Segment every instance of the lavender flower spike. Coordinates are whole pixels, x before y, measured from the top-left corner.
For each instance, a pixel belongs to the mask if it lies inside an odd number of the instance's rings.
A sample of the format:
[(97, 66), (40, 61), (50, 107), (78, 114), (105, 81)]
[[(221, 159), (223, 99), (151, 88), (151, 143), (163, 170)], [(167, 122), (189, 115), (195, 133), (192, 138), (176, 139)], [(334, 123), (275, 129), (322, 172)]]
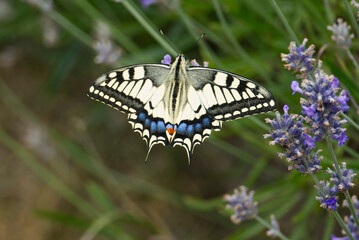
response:
[[(342, 191), (342, 192), (347, 190), (354, 186), (353, 179), (356, 175), (351, 168), (349, 171), (346, 167), (346, 163), (344, 162), (342, 162), (342, 167), (340, 168), (341, 176), (341, 177), (334, 171), (329, 168), (327, 169), (327, 173), (331, 175), (330, 181), (338, 188), (338, 191)], [(332, 166), (335, 167), (335, 165)]]
[(231, 209), (234, 210), (234, 214), (230, 217), (233, 223), (238, 224), (242, 221), (252, 219), (256, 217), (257, 215), (257, 202), (253, 202), (253, 199), (254, 191), (247, 193), (247, 188), (243, 186), (240, 186), (239, 189), (234, 189), (234, 193), (232, 195), (228, 194), (224, 195), (224, 200), (229, 202), (226, 206), (227, 209)]
[(285, 104), (284, 109), (284, 113), (282, 117), (279, 112), (276, 112), (276, 118), (272, 120), (266, 118), (266, 122), (271, 124), (273, 128), (270, 134), (264, 134), (265, 139), (266, 138), (272, 137), (274, 140), (270, 142), (270, 145), (278, 144), (285, 147), (285, 153), (279, 153), (279, 156), (286, 159), (290, 163), (289, 170), (294, 169), (304, 174), (314, 174), (321, 170), (320, 162), (322, 158), (319, 154), (321, 150), (319, 150), (315, 153), (311, 153), (315, 147), (314, 138), (309, 135), (311, 133), (308, 128), (304, 127), (303, 124), (304, 118), (301, 116), (293, 114), (288, 114), (289, 107)]
[(297, 75), (297, 78), (301, 79), (307, 77), (309, 73), (313, 70), (316, 63), (315, 59), (313, 58), (312, 57), (315, 51), (314, 50), (314, 44), (310, 45), (306, 50), (305, 45), (307, 43), (308, 39), (305, 38), (302, 43), (299, 47), (297, 47), (295, 41), (291, 42), (288, 49), (289, 49), (289, 54), (286, 54), (282, 53), (281, 56), (282, 60), (286, 63), (284, 67), (295, 72), (301, 73)]
[(340, 91), (338, 79), (332, 75), (325, 74), (321, 68), (322, 62), (319, 60), (318, 67), (314, 73), (314, 79), (304, 79), (301, 84), (301, 89), (296, 83), (292, 83), (292, 87), (293, 91), (301, 93), (305, 97), (300, 100), (303, 109), (302, 113), (307, 116), (306, 120), (310, 123), (313, 129), (314, 136), (314, 140), (318, 141), (322, 139), (327, 132), (333, 140), (337, 140), (339, 146), (345, 143), (348, 138), (345, 134), (347, 129), (340, 127), (348, 121), (340, 118), (340, 114), (347, 111), (349, 107), (348, 107), (347, 102), (349, 99), (346, 94), (346, 91)]
[(334, 23), (332, 26), (327, 26), (327, 29), (333, 32), (333, 35), (331, 36), (332, 40), (336, 42), (337, 45), (341, 48), (349, 48), (351, 45), (353, 37), (354, 39), (354, 34), (350, 34), (350, 30), (351, 28), (343, 19), (339, 18), (337, 20), (338, 25)]

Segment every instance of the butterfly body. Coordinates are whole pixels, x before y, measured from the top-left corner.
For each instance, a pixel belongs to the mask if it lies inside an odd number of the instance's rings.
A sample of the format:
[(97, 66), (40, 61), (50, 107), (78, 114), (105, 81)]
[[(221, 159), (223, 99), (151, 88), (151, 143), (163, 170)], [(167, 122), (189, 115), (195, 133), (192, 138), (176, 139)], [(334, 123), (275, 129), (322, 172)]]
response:
[(175, 146), (179, 145), (185, 148), (190, 162), (191, 155), (195, 146), (203, 142), (210, 134), (212, 130), (219, 131), (223, 121), (232, 120), (250, 115), (271, 111), (276, 108), (276, 103), (274, 98), (268, 90), (256, 83), (244, 77), (225, 71), (203, 67), (193, 66), (187, 66), (186, 61), (183, 55), (178, 55), (172, 65), (160, 64), (140, 64), (116, 69), (99, 77), (90, 87), (88, 91), (88, 96), (106, 104), (128, 115), (128, 120), (135, 132), (139, 132), (147, 144), (148, 148), (147, 156), (154, 144), (159, 144)]

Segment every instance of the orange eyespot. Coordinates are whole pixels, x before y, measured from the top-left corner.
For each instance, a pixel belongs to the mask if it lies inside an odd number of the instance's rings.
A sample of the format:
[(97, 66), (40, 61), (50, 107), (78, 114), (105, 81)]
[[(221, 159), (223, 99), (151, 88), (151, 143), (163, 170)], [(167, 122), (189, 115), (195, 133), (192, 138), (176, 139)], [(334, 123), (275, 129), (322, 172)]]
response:
[(172, 128), (168, 128), (167, 131), (170, 135), (173, 135), (174, 134), (176, 130)]

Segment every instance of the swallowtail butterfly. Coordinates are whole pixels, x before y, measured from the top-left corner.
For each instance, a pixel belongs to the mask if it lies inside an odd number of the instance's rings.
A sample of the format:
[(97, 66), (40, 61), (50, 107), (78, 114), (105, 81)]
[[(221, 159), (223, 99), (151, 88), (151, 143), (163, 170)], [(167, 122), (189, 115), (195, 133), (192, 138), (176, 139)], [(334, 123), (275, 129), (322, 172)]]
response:
[(184, 56), (180, 54), (171, 65), (163, 64), (140, 64), (118, 68), (103, 75), (93, 82), (88, 91), (88, 97), (106, 104), (126, 114), (135, 132), (139, 132), (141, 136), (146, 142), (148, 146), (146, 160), (153, 145), (159, 144), (185, 147), (189, 163), (195, 146), (203, 142), (210, 134), (212, 130), (219, 131), (223, 122), (274, 110), (277, 104), (273, 96), (266, 88), (251, 80), (236, 74), (221, 70), (198, 66), (188, 66)]

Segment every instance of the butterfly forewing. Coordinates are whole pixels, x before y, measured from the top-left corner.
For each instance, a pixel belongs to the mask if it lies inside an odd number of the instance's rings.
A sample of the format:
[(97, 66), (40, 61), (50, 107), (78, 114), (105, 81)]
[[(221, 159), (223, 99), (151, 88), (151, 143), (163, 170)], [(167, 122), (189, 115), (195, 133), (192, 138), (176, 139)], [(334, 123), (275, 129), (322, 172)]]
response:
[(224, 121), (236, 119), (251, 115), (257, 114), (274, 110), (276, 107), (276, 102), (272, 94), (265, 88), (257, 83), (239, 75), (224, 71), (215, 69), (199, 67), (190, 67), (187, 72), (190, 80), (200, 98), (202, 103), (206, 108), (208, 115), (217, 120)]

